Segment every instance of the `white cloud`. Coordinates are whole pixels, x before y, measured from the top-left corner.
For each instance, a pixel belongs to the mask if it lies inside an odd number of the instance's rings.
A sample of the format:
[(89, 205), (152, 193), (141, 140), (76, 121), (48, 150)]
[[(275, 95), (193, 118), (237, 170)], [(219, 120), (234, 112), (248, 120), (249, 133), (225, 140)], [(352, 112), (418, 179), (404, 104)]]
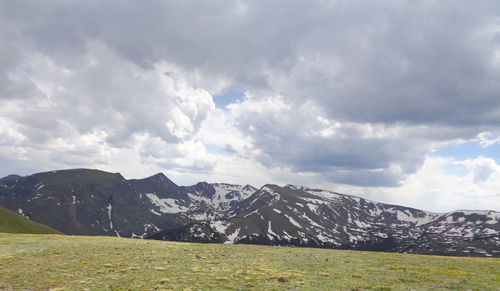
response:
[(495, 144), (500, 143), (500, 136), (495, 136), (493, 133), (489, 132), (483, 132), (479, 134), (478, 135), (476, 141), (478, 141), (481, 146), (484, 147), (489, 147)]
[[(2, 152), (9, 153), (4, 162), (3, 171), (11, 171), (24, 168), (17, 165), (16, 159), (32, 160), (32, 165), (27, 169), (45, 170), (49, 168), (86, 166), (99, 167), (112, 161), (112, 156), (125, 148), (134, 147), (140, 152), (148, 151), (136, 147), (134, 136), (145, 135), (163, 142), (167, 147), (184, 149), (203, 146), (192, 141), (206, 115), (215, 108), (210, 94), (205, 90), (198, 88), (196, 72), (191, 73), (165, 62), (155, 64), (154, 68), (147, 70), (120, 58), (108, 50), (105, 46), (95, 43), (88, 43), (88, 52), (74, 57), (71, 66), (60, 60), (43, 54), (26, 52), (24, 62), (17, 66), (23, 68), (10, 74), (32, 83), (36, 93), (22, 97), (5, 95), (10, 92), (3, 92), (3, 96), (8, 98), (0, 98), (1, 135), (0, 142), (3, 148)], [(174, 151), (176, 162), (183, 166), (190, 163), (179, 159), (179, 153)], [(181, 151), (181, 157), (192, 156), (193, 149)], [(149, 159), (150, 163), (160, 163), (169, 156), (158, 159)]]
[(427, 157), (424, 164), (417, 172), (406, 179), (401, 187), (395, 188), (384, 188), (366, 189), (344, 186), (344, 190), (377, 200), (413, 207), (425, 210), (441, 212), (462, 209), (483, 209), (500, 210), (500, 165), (490, 158), (480, 157), (463, 161), (457, 161), (452, 158), (434, 157)]

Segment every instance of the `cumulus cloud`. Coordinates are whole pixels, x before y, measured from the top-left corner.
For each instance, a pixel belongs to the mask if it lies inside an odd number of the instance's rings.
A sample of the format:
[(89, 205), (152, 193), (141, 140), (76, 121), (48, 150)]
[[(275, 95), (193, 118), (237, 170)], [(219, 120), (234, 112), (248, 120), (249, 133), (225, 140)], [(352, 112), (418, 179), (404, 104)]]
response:
[[(177, 143), (193, 136), (206, 116), (214, 107), (211, 95), (206, 90), (198, 88), (194, 76), (165, 62), (156, 64), (152, 69), (146, 70), (116, 56), (101, 44), (88, 44), (88, 51), (82, 55), (74, 56), (80, 65), (67, 66), (56, 58), (34, 53), (19, 65), (24, 72), (13, 72), (15, 77), (24, 79), (35, 85), (37, 94), (24, 96), (20, 99), (3, 91), (5, 99), (0, 100), (2, 118), (8, 121), (6, 138), (16, 139), (18, 144), (22, 140), (22, 146), (36, 148), (44, 146), (48, 149), (56, 152), (52, 155), (58, 159), (69, 149), (76, 155), (87, 157), (99, 154), (86, 151), (81, 145), (95, 146), (97, 151), (101, 145), (108, 147), (125, 147), (135, 133), (147, 133), (168, 142)], [(87, 137), (96, 135), (102, 138), (93, 140)], [(77, 160), (75, 156), (65, 160)], [(108, 156), (101, 151), (102, 158)]]
[(396, 124), (377, 124), (349, 122), (329, 119), (325, 109), (307, 101), (296, 107), (289, 104), (281, 95), (262, 98), (247, 95), (247, 101), (229, 105), (227, 114), (239, 131), (249, 138), (249, 147), (255, 149), (251, 156), (262, 164), (271, 167), (275, 166), (288, 167), (297, 172), (312, 172), (321, 173), (325, 179), (331, 182), (364, 186), (398, 186), (406, 176), (418, 170), (435, 144), (453, 134), (453, 129), (446, 127), (413, 126)]
[(490, 158), (480, 157), (463, 161), (458, 161), (452, 158), (434, 157), (427, 157), (422, 167), (414, 174), (409, 176), (401, 188), (387, 188), (367, 189), (346, 187), (345, 190), (387, 202), (440, 212), (462, 209), (500, 209), (500, 165)]
[(136, 161), (130, 158), (131, 164), (121, 165), (121, 170), (134, 176), (138, 173), (149, 175), (145, 170), (135, 171), (136, 164), (153, 164), (157, 167), (147, 167), (159, 172), (162, 168), (210, 170), (211, 164), (199, 156), (204, 153), (203, 145), (193, 141), (193, 137), (208, 113), (214, 109), (212, 97), (206, 90), (199, 88), (196, 72), (184, 71), (166, 62), (156, 64), (153, 68), (145, 69), (118, 57), (101, 44), (90, 42), (84, 55), (74, 55), (75, 59), (83, 59), (68, 67), (56, 57), (34, 53), (19, 65), (23, 70), (15, 76), (35, 84), (37, 94), (23, 97), (4, 95), (5, 99), (1, 100), (2, 127), (0, 131), (2, 135), (0, 142), (6, 154), (3, 161), (2, 170), (7, 173), (15, 170), (22, 174), (36, 171), (72, 167), (99, 167), (117, 171), (106, 164), (117, 164), (115, 156), (129, 148), (135, 148)]

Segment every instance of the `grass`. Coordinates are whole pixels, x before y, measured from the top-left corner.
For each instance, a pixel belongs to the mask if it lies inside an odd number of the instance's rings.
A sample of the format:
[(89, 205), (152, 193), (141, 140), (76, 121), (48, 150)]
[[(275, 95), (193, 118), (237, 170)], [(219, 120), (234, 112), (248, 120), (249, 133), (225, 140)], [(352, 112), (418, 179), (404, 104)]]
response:
[(19, 214), (4, 208), (0, 206), (0, 232), (13, 233), (41, 234), (62, 234), (62, 233), (54, 229), (29, 219)]
[(490, 258), (463, 258), (317, 249), (242, 245), (227, 245), (184, 243), (125, 239), (121, 238), (49, 235), (10, 234), (0, 234), (0, 290), (169, 290), (221, 290), (225, 289), (286, 290), (443, 290), (500, 290), (500, 259)]

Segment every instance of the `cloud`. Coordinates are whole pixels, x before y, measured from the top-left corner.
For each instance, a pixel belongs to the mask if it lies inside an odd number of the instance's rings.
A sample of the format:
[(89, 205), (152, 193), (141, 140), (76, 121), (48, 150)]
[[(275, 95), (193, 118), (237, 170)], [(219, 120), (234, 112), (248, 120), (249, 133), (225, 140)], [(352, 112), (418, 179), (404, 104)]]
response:
[[(184, 175), (244, 182), (244, 174), (251, 181), (296, 183), (291, 179), (322, 185), (342, 184), (366, 187), (395, 187), (400, 190), (429, 162), (429, 153), (442, 146), (460, 141), (477, 141), (486, 147), (498, 142), (500, 127), (500, 24), (499, 3), (385, 1), (283, 1), (270, 2), (224, 1), (191, 1), (134, 3), (101, 1), (38, 3), (20, 0), (0, 3), (0, 121), (1, 170), (7, 174), (18, 169), (25, 172), (62, 167), (92, 165), (136, 174), (164, 169), (177, 177)], [(473, 167), (472, 184), (490, 180), (496, 174), (493, 165), (484, 163)], [(236, 88), (245, 96), (222, 108), (215, 108), (213, 97)], [(206, 151), (210, 146), (220, 149), (224, 155)], [(230, 165), (245, 165), (235, 174)], [(129, 166), (121, 160), (128, 155), (131, 161)], [(268, 176), (274, 181), (262, 181)]]
[(481, 157), (473, 159), (469, 159), (462, 161), (456, 162), (456, 164), (464, 167), (470, 172), (467, 176), (468, 179), (477, 184), (483, 183), (487, 181), (494, 176), (498, 176), (500, 172), (500, 168), (493, 159), (489, 158)]
[[(9, 96), (12, 90), (2, 91), (0, 102), (0, 113), (3, 121), (1, 142), (11, 152), (17, 152), (19, 159), (34, 159), (34, 152), (45, 152), (46, 157), (41, 158), (37, 153), (33, 163), (39, 163), (38, 167), (47, 168), (41, 164), (46, 163), (55, 167), (66, 166), (100, 165), (109, 161), (110, 156), (121, 148), (131, 147), (136, 134), (146, 134), (152, 137), (157, 137), (166, 143), (178, 144), (192, 138), (209, 112), (214, 109), (212, 97), (207, 91), (197, 87), (196, 74), (184, 71), (166, 62), (159, 63), (147, 70), (118, 57), (101, 44), (88, 42), (86, 53), (73, 56), (75, 62), (70, 66), (56, 58), (31, 51), (22, 62), (18, 64), (19, 70), (10, 72), (10, 75), (33, 84), (34, 93), (23, 96)], [(15, 160), (8, 165), (15, 165)]]
[(147, 4), (103, 3), (88, 1), (75, 7), (65, 2), (39, 7), (35, 4), (6, 3), (4, 9), (18, 26), (23, 28), (22, 45), (29, 43), (40, 50), (62, 59), (69, 65), (74, 65), (73, 52), (84, 53), (89, 39), (103, 44), (118, 56), (143, 68), (150, 68), (165, 60), (189, 70), (199, 70), (203, 87), (218, 91), (223, 83), (213, 81), (219, 78), (239, 85), (246, 90), (268, 89), (287, 97), (287, 102), (300, 102), (307, 97), (326, 109), (329, 118), (359, 122), (389, 122), (465, 124), (498, 124), (498, 86), (499, 66), (498, 15), (494, 13), (497, 4), (479, 5), (465, 3), (399, 2), (374, 1), (369, 4), (361, 1), (312, 1), (308, 3), (297, 1), (258, 3), (214, 1), (210, 3), (151, 2)]
[[(36, 97), (10, 102), (4, 101), (10, 108), (2, 113), (24, 125), (46, 129), (55, 129), (63, 126), (62, 121), (75, 125), (80, 134), (98, 127), (107, 127), (110, 141), (122, 142), (135, 131), (148, 131), (165, 139), (174, 141), (185, 138), (196, 131), (207, 112), (214, 107), (210, 94), (203, 90), (191, 87), (181, 74), (174, 73), (164, 74), (169, 70), (175, 69), (165, 64), (158, 64), (153, 71), (144, 71), (130, 63), (124, 62), (107, 53), (102, 47), (92, 54), (86, 56), (90, 59), (96, 57), (99, 61), (89, 60), (89, 64), (82, 67), (65, 68), (45, 57), (39, 57), (35, 64), (30, 65), (31, 74), (29, 79), (36, 84), (42, 98)], [(47, 135), (56, 133), (47, 131)]]
[(499, 43), (495, 40), (499, 30), (497, 15), (485, 10), (493, 7), (450, 5), (445, 2), (436, 3), (424, 2), (414, 5), (404, 2), (394, 5), (388, 5), (382, 1), (361, 6), (340, 1), (330, 13), (328, 19), (319, 17), (323, 27), (314, 27), (301, 38), (297, 39), (297, 53), (300, 57), (284, 72), (271, 69), (269, 73), (270, 85), (290, 96), (297, 96), (299, 104), (304, 97), (311, 99), (326, 110), (329, 118), (359, 122), (427, 124), (445, 124), (455, 126), (486, 124), (498, 124), (499, 99), (495, 97), (498, 89), (499, 64), (497, 58)]
[(229, 105), (227, 115), (233, 119), (232, 123), (245, 136), (249, 137), (249, 148), (255, 149), (251, 155), (253, 159), (268, 167), (288, 167), (297, 172), (312, 172), (321, 173), (329, 182), (368, 186), (397, 186), (405, 176), (416, 171), (422, 164), (433, 143), (432, 139), (420, 134), (425, 129), (406, 126), (344, 122), (328, 119), (324, 109), (310, 102), (306, 102), (297, 108), (287, 104), (286, 99), (280, 96), (273, 96), (262, 98), (247, 96), (247, 100), (240, 103)]
[[(364, 195), (402, 205), (406, 205), (422, 209), (441, 212), (462, 209), (487, 209), (496, 210), (500, 209), (500, 165), (490, 158), (480, 157), (463, 161), (457, 161), (452, 158), (432, 157), (427, 157), (422, 167), (414, 174), (407, 178), (403, 186), (398, 188), (358, 189), (352, 191), (365, 191)], [(447, 170), (451, 167), (457, 169), (460, 174)]]
[(500, 137), (498, 134), (495, 138), (495, 136), (493, 133), (489, 132), (483, 132), (479, 134), (478, 133), (477, 140), (481, 146), (485, 148), (489, 147), (498, 143), (500, 143)]

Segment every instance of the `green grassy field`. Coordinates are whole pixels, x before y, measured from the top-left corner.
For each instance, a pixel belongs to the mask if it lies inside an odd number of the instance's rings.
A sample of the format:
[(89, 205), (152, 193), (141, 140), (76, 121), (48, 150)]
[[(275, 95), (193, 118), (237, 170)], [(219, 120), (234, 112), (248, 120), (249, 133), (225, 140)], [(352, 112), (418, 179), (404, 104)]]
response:
[(40, 234), (61, 234), (60, 232), (54, 229), (31, 220), (19, 214), (4, 208), (0, 206), (0, 232), (9, 233), (17, 233)]
[(469, 258), (426, 256), (384, 253), (243, 245), (227, 245), (183, 243), (126, 239), (121, 238), (17, 234), (0, 233), (0, 290), (153, 290), (171, 289), (178, 290), (246, 289), (263, 290), (436, 290), (500, 290), (500, 259), (488, 258)]

